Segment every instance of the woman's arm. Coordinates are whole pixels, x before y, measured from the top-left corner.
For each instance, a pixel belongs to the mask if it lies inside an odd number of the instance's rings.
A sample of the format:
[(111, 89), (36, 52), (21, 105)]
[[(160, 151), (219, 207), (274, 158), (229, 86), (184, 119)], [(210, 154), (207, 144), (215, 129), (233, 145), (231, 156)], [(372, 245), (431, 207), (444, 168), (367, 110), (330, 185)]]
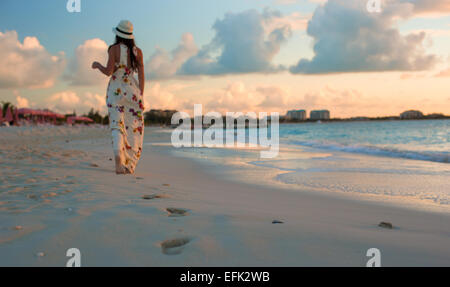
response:
[(138, 58), (138, 72), (139, 86), (141, 93), (142, 96), (144, 92), (145, 82), (145, 75), (143, 58), (143, 54), (141, 49), (137, 49), (138, 51), (137, 60)]
[(115, 66), (115, 58), (116, 52), (115, 54), (116, 48), (117, 47), (111, 47), (111, 49), (109, 49), (108, 56), (109, 54), (107, 66), (105, 67), (98, 62), (93, 62), (92, 67), (94, 69), (98, 69), (104, 74), (109, 77), (110, 76), (113, 74)]

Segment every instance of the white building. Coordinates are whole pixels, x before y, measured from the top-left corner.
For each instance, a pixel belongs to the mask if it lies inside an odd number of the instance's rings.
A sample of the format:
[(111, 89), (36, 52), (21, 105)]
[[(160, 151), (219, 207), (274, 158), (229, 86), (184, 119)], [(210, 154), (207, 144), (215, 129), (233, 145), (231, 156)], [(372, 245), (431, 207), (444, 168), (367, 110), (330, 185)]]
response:
[(400, 114), (400, 118), (403, 119), (416, 119), (423, 118), (423, 113), (419, 111), (415, 110), (408, 110), (410, 111), (406, 111)]
[(329, 120), (330, 118), (330, 112), (327, 110), (314, 110), (310, 112), (310, 119), (313, 120)]
[(304, 110), (291, 110), (287, 112), (286, 117), (287, 119), (292, 120), (306, 120), (306, 111)]

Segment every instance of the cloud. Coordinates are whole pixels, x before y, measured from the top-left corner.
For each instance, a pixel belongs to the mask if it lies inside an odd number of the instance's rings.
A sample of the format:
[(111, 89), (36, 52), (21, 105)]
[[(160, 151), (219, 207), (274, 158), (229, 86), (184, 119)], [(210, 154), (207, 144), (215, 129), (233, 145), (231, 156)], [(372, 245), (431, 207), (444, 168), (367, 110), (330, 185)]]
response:
[(306, 92), (301, 99), (293, 98), (288, 104), (289, 107), (299, 109), (306, 109), (308, 112), (317, 109), (329, 109), (333, 117), (348, 117), (362, 115), (363, 112), (365, 116), (373, 116), (378, 114), (381, 109), (387, 113), (397, 112), (392, 107), (392, 106), (396, 99), (389, 99), (387, 100), (376, 97), (370, 97), (355, 89), (337, 89), (327, 86), (319, 90)]
[(102, 74), (97, 70), (93, 70), (91, 67), (93, 61), (97, 61), (105, 65), (108, 59), (107, 53), (108, 45), (101, 39), (96, 38), (94, 39), (87, 40), (76, 48), (75, 53), (69, 64), (68, 70), (65, 76), (65, 79), (69, 80), (71, 85), (80, 86), (85, 86), (103, 84), (107, 83), (107, 77)]
[[(238, 81), (229, 84), (225, 88), (211, 96), (195, 102), (204, 104), (204, 112), (215, 111), (225, 114), (227, 112), (269, 112), (278, 112), (283, 116), (288, 110), (295, 109), (306, 109), (308, 112), (315, 109), (328, 109), (332, 112), (333, 116), (348, 117), (357, 115), (361, 115), (361, 110), (366, 115), (372, 116), (378, 114), (381, 109), (389, 113), (398, 113), (396, 109), (389, 104), (397, 102), (395, 99), (381, 99), (377, 97), (370, 97), (355, 89), (337, 89), (327, 86), (321, 89), (312, 91), (305, 92), (303, 95), (299, 95), (284, 87), (275, 85), (263, 85), (247, 86), (243, 83)], [(192, 105), (186, 107), (192, 110)]]
[(272, 86), (267, 86), (247, 87), (243, 82), (237, 81), (229, 84), (222, 89), (211, 93), (207, 96), (197, 97), (194, 98), (181, 96), (181, 90), (192, 86), (180, 86), (179, 84), (163, 85), (158, 82), (153, 82), (146, 90), (144, 95), (146, 110), (153, 109), (174, 109), (192, 114), (194, 104), (203, 104), (205, 113), (209, 111), (216, 111), (222, 113), (231, 112), (264, 111), (276, 111), (285, 109), (289, 104), (288, 100), (291, 94), (280, 87)]
[(393, 26), (398, 18), (409, 17), (414, 6), (410, 3), (398, 3), (394, 1), (385, 7), (382, 13), (368, 13), (365, 5), (365, 1), (355, 0), (342, 1), (338, 0), (329, 0), (326, 4), (318, 7), (308, 25), (307, 33), (315, 40), (313, 49), (315, 54), (312, 59), (302, 59), (289, 70), (295, 74), (311, 74), (351, 72), (390, 71), (413, 71), (429, 69), (437, 62), (436, 56), (426, 54), (423, 44), (426, 34), (422, 32), (409, 34), (404, 36)]
[(211, 111), (216, 111), (224, 114), (226, 112), (241, 112), (252, 111), (255, 106), (257, 106), (261, 99), (256, 91), (245, 86), (245, 84), (241, 82), (233, 82), (225, 88), (206, 100), (205, 104), (206, 110)]
[(413, 73), (404, 73), (400, 75), (400, 79), (403, 80), (415, 79), (419, 79), (427, 77), (427, 74), (425, 73), (419, 73), (415, 72)]
[(49, 97), (46, 101), (45, 107), (56, 112), (66, 114), (71, 113), (75, 111), (79, 114), (85, 113), (92, 109), (97, 110), (104, 114), (106, 113), (106, 106), (105, 97), (100, 95), (87, 92), (80, 96), (75, 92), (69, 90), (56, 93)]
[(47, 99), (47, 104), (48, 108), (54, 111), (62, 113), (70, 113), (79, 107), (80, 101), (80, 99), (75, 92), (71, 91), (64, 91), (52, 95), (51, 97)]
[[(203, 104), (203, 113), (214, 111), (224, 114), (228, 112), (240, 112), (244, 113), (251, 112), (278, 112), (283, 116), (288, 110), (297, 109), (305, 109), (308, 113), (312, 110), (319, 109), (329, 109), (334, 117), (379, 116), (381, 110), (383, 115), (395, 115), (406, 109), (404, 99), (387, 95), (383, 96), (378, 96), (364, 93), (360, 90), (356, 89), (327, 86), (321, 88), (299, 92), (283, 85), (258, 84), (250, 85), (240, 81), (235, 81), (228, 84), (221, 89), (204, 93), (194, 97), (184, 95), (181, 91), (184, 88), (171, 85), (163, 85), (154, 81), (151, 86), (146, 89), (145, 98), (146, 109), (175, 109), (192, 115), (194, 104)], [(420, 98), (410, 98), (407, 103), (412, 107), (421, 105)], [(436, 107), (436, 102), (431, 102), (427, 107), (430, 112)]]
[(49, 54), (36, 37), (25, 37), (22, 44), (18, 39), (18, 35), (16, 31), (7, 31), (4, 33), (0, 32), (0, 88), (47, 88), (53, 86), (55, 81), (63, 71), (65, 64), (65, 58), (62, 52), (56, 55)]
[(19, 96), (17, 96), (16, 99), (17, 107), (20, 108), (29, 108), (30, 106), (29, 100), (26, 98)]
[(259, 103), (258, 102), (258, 107), (275, 109), (276, 110), (282, 110), (286, 108), (289, 104), (290, 98), (291, 98), (290, 93), (286, 90), (280, 87), (274, 86), (261, 86), (256, 88), (256, 92), (262, 97)]
[(153, 82), (149, 85), (147, 85), (144, 94), (144, 103), (146, 110), (155, 109), (174, 109), (182, 111), (192, 109), (194, 102), (183, 98), (178, 95), (178, 92), (189, 86), (177, 84), (167, 86), (163, 86), (160, 82)]
[(227, 112), (256, 112), (283, 112), (291, 107), (295, 100), (290, 91), (279, 86), (269, 85), (246, 86), (243, 82), (237, 81), (229, 84), (224, 88), (213, 95), (203, 100), (203, 103), (206, 111), (216, 111), (224, 114)]
[(172, 51), (170, 53), (163, 49), (159, 48), (153, 53), (149, 59), (146, 64), (147, 76), (153, 79), (169, 78), (175, 75), (177, 71), (187, 59), (197, 54), (198, 50), (194, 40), (193, 35), (189, 33), (185, 33), (182, 37), (181, 41), (177, 47)]
[(269, 21), (264, 22), (264, 26), (266, 31), (271, 31), (284, 26), (285, 27), (289, 27), (293, 31), (302, 31), (306, 30), (308, 22), (312, 15), (308, 14), (304, 14), (297, 12), (293, 12), (293, 13), (280, 17), (276, 17)]
[(417, 14), (447, 14), (450, 10), (450, 2), (447, 0), (404, 0), (399, 2), (408, 2), (414, 5), (414, 12)]
[(450, 69), (446, 69), (448, 70), (444, 70), (435, 75), (435, 77), (450, 77)]
[(94, 109), (94, 111), (98, 111), (103, 114), (107, 113), (106, 101), (106, 97), (98, 94), (94, 94), (87, 91), (84, 95), (83, 100), (82, 98), (83, 106), (87, 109)]
[(186, 75), (214, 75), (265, 72), (273, 72), (281, 69), (272, 65), (271, 61), (279, 51), (282, 45), (292, 34), (290, 24), (284, 24), (268, 31), (265, 28), (273, 21), (282, 17), (280, 13), (275, 11), (266, 10), (262, 13), (255, 10), (250, 10), (239, 13), (227, 13), (223, 19), (217, 20), (213, 26), (215, 32), (215, 36), (210, 43), (202, 47), (196, 55), (190, 58), (182, 65), (177, 74)]
[(301, 0), (303, 1), (297, 0), (274, 0), (274, 4), (279, 5), (291, 5), (296, 4), (300, 2), (304, 2), (317, 3), (322, 4), (326, 2), (328, 0)]
[(289, 5), (296, 4), (297, 2), (297, 0), (274, 0), (274, 4), (279, 5)]

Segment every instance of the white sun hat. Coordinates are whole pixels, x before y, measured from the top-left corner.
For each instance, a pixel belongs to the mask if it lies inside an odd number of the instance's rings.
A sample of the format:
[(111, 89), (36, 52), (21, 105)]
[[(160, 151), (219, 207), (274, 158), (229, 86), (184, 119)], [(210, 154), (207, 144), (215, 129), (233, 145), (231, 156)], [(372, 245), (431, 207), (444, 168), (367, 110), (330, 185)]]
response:
[(129, 39), (134, 39), (133, 30), (133, 25), (130, 21), (124, 20), (123, 20), (117, 25), (118, 26), (113, 28), (113, 33), (122, 38)]

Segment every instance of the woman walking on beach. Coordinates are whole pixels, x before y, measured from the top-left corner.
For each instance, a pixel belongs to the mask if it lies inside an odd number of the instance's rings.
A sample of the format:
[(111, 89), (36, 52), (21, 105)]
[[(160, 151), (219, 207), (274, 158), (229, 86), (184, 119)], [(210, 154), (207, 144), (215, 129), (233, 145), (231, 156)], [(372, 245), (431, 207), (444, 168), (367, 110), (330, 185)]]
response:
[[(107, 103), (109, 118), (109, 123), (112, 135), (112, 143), (115, 156), (116, 174), (129, 174), (133, 173), (141, 155), (144, 131), (143, 109), (144, 111), (143, 98), (144, 87), (145, 81), (143, 59), (142, 51), (135, 45), (133, 31), (133, 26), (131, 22), (127, 21), (121, 21), (117, 27), (113, 28), (113, 31), (116, 35), (116, 40), (114, 45), (110, 46), (108, 51), (109, 57), (108, 62), (106, 67), (97, 62), (92, 63), (92, 69), (97, 69), (107, 76), (111, 76), (107, 90)], [(138, 72), (138, 82), (134, 76), (134, 72)]]

